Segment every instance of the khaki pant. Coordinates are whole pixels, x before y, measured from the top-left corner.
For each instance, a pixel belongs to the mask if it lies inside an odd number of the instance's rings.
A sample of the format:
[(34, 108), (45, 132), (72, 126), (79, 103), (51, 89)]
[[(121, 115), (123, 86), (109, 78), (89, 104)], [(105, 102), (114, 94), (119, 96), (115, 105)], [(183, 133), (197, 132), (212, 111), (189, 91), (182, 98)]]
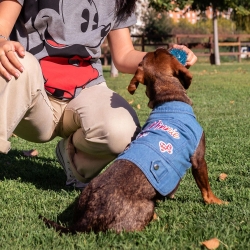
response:
[(47, 142), (58, 136), (66, 138), (72, 135), (73, 144), (78, 152), (82, 152), (78, 172), (83, 174), (86, 178), (91, 178), (97, 174), (124, 149), (127, 145), (137, 134), (140, 130), (139, 122), (135, 112), (131, 107), (121, 96), (109, 89), (105, 83), (100, 84), (92, 87), (83, 89), (79, 95), (74, 99), (70, 101), (62, 101), (52, 97), (48, 97), (44, 89), (44, 82), (39, 63), (35, 57), (27, 52), (24, 58), (20, 60), (25, 69), (18, 79), (13, 78), (8, 82), (0, 77), (0, 152), (7, 153), (10, 149), (10, 143), (8, 139), (13, 133), (26, 140), (33, 142)]

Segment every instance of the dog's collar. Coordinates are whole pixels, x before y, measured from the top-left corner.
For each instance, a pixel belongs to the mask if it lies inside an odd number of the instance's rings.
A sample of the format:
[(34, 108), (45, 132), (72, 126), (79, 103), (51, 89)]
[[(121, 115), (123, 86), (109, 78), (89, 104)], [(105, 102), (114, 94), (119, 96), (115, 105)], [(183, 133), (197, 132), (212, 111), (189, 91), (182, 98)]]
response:
[(178, 101), (170, 101), (172, 102), (167, 102), (159, 104), (155, 106), (151, 113), (163, 112), (180, 113), (187, 113), (194, 116), (195, 117), (192, 106), (186, 103)]

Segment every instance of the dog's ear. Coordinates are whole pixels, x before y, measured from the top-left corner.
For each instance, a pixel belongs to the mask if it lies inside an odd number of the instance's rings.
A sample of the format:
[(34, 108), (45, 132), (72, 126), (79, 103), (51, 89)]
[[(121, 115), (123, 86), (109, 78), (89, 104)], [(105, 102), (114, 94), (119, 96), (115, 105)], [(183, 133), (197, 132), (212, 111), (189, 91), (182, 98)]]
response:
[(178, 70), (178, 77), (180, 80), (182, 84), (185, 89), (188, 89), (191, 83), (192, 79), (192, 74), (190, 72), (185, 66), (181, 65), (180, 66)]
[(140, 83), (144, 84), (144, 73), (143, 68), (141, 64), (139, 64), (136, 72), (134, 76), (131, 80), (129, 85), (128, 88), (129, 93), (133, 95), (139, 84)]

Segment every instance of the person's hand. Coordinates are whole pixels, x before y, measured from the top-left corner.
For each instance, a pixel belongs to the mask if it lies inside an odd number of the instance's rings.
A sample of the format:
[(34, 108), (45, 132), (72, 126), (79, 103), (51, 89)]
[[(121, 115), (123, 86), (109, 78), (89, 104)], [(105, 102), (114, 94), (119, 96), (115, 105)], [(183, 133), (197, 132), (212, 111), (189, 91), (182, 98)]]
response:
[(180, 49), (186, 52), (187, 54), (187, 60), (185, 66), (188, 68), (196, 63), (197, 59), (197, 57), (195, 55), (190, 49), (183, 45), (174, 44), (173, 47), (173, 48)]
[(0, 75), (4, 78), (9, 81), (13, 77), (17, 78), (19, 77), (21, 72), (23, 72), (24, 68), (18, 59), (18, 55), (20, 57), (24, 57), (25, 53), (25, 50), (23, 46), (18, 42), (1, 40), (0, 43)]

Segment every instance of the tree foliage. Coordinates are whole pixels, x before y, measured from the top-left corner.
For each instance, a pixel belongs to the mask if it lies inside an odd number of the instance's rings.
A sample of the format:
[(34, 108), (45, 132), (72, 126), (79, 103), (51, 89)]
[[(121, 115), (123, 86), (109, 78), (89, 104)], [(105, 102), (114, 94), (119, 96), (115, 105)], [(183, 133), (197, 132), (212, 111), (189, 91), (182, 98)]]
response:
[(163, 12), (159, 13), (152, 9), (150, 9), (144, 17), (143, 20), (145, 24), (145, 28), (144, 26), (141, 31), (145, 34), (148, 40), (148, 42), (159, 43), (165, 41), (166, 41), (166, 37), (172, 32), (172, 28), (174, 24), (173, 20), (167, 16), (165, 12)]
[[(213, 26), (211, 20), (207, 19), (200, 19), (195, 25), (191, 23), (185, 19), (181, 19), (175, 23), (172, 18), (168, 18), (167, 12), (161, 12), (160, 14), (154, 10), (149, 9), (147, 13), (143, 19), (145, 25), (140, 31), (146, 35), (147, 42), (159, 43), (163, 42), (170, 43), (174, 42), (167, 36), (171, 34), (173, 35), (178, 34), (213, 34)], [(235, 23), (230, 20), (223, 18), (218, 18), (218, 31), (220, 35), (235, 34), (236, 30)], [(202, 40), (199, 38), (193, 38), (187, 37), (189, 38), (182, 38), (180, 43), (197, 42), (207, 42), (207, 37)]]
[(250, 15), (250, 1), (248, 0), (149, 0), (149, 6), (153, 8), (158, 11), (164, 11), (162, 10), (168, 11), (173, 10), (178, 7), (180, 9), (184, 9), (184, 7), (188, 5), (192, 6), (193, 9), (198, 10), (204, 11), (208, 7), (214, 7), (212, 8), (220, 11), (227, 10), (230, 8), (234, 10), (236, 14), (241, 15)]
[(235, 22), (236, 23), (237, 31), (241, 33), (246, 32), (244, 33), (250, 34), (250, 15), (243, 15), (245, 16), (236, 14), (233, 17), (233, 19)]
[[(211, 20), (207, 19), (203, 19), (198, 21), (195, 25), (191, 23), (185, 19), (179, 19), (181, 20), (173, 25), (171, 33), (174, 34), (212, 34), (213, 32), (213, 26)], [(223, 18), (218, 18), (218, 31), (220, 35), (230, 35), (235, 34), (236, 29), (235, 27), (235, 23), (230, 20)], [(197, 41), (199, 41), (199, 37)]]
[(248, 0), (227, 0), (229, 7), (233, 9), (236, 15), (246, 16), (250, 15), (250, 1)]
[(175, 1), (169, 0), (149, 0), (149, 7), (151, 7), (157, 11), (168, 11), (172, 10), (172, 12), (176, 8), (184, 9), (185, 7), (186, 6), (191, 4), (192, 2), (192, 0), (173, 0)]
[(174, 11), (176, 8), (183, 9), (188, 5), (194, 10), (206, 11), (207, 7), (211, 7), (215, 10), (220, 11), (227, 11), (228, 9), (232, 9), (232, 17), (236, 24), (238, 30), (247, 32), (248, 34), (250, 31), (250, 0), (149, 0), (149, 6), (158, 11)]
[(249, 0), (245, 1), (235, 0), (234, 7), (233, 5), (234, 12), (232, 17), (236, 24), (237, 30), (241, 32), (243, 32), (250, 33), (250, 2)]

